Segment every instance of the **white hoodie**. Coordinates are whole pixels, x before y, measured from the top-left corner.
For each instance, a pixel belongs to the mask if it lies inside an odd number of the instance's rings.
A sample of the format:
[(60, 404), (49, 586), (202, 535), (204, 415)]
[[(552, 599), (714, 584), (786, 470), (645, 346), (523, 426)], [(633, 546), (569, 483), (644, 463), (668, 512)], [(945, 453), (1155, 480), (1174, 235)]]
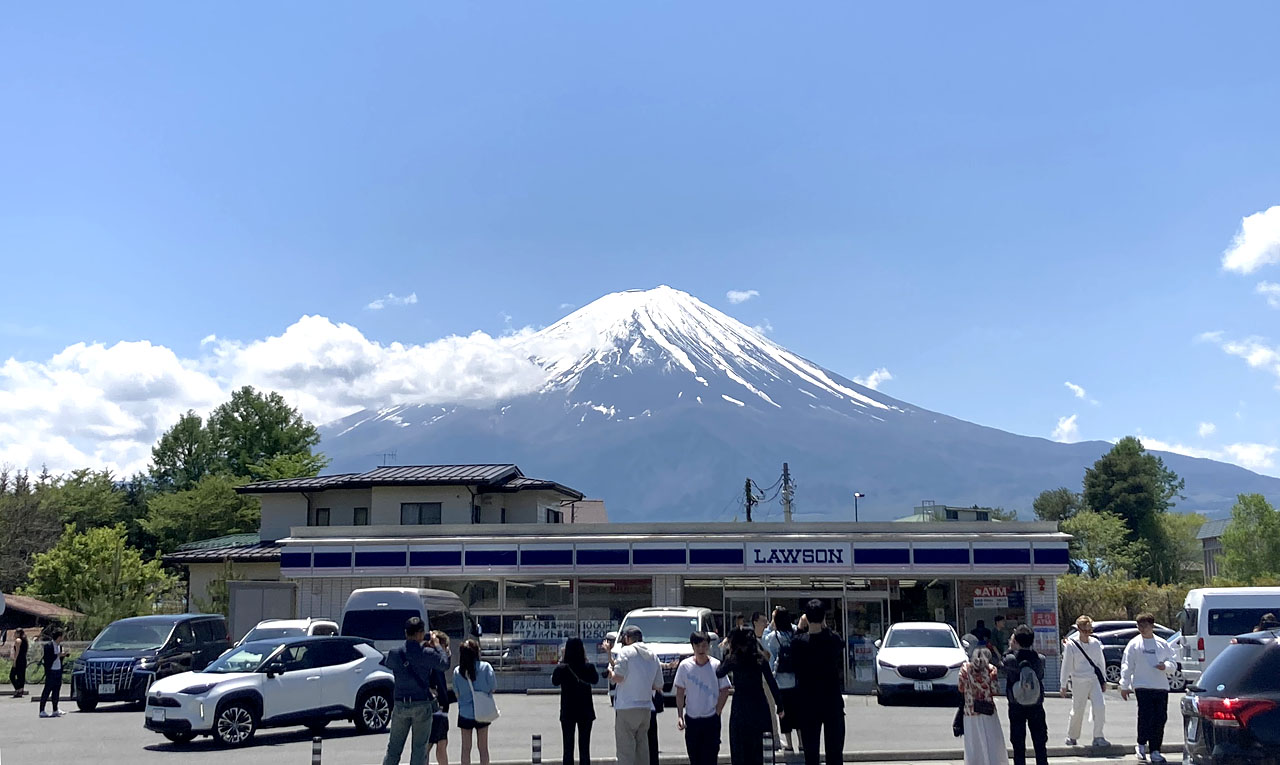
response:
[[(1099, 671), (1105, 671), (1105, 657), (1101, 642), (1095, 638), (1086, 642), (1078, 637), (1067, 641), (1066, 645), (1063, 649), (1061, 667), (1061, 677), (1076, 680), (1092, 680), (1096, 682), (1096, 675), (1094, 669), (1095, 664)], [(1089, 658), (1093, 661), (1094, 665), (1090, 665)]]
[[(1168, 674), (1175, 668), (1176, 656), (1174, 649), (1163, 639), (1157, 636), (1145, 639), (1140, 633), (1128, 643), (1123, 653), (1120, 686), (1122, 690), (1145, 689), (1168, 691), (1169, 687)], [(1166, 667), (1164, 671), (1156, 669), (1156, 665), (1165, 662)]]
[(642, 641), (624, 647), (619, 650), (612, 672), (623, 679), (617, 686), (614, 704), (614, 709), (651, 709), (653, 702), (653, 692), (663, 690), (664, 678), (660, 662), (650, 649)]

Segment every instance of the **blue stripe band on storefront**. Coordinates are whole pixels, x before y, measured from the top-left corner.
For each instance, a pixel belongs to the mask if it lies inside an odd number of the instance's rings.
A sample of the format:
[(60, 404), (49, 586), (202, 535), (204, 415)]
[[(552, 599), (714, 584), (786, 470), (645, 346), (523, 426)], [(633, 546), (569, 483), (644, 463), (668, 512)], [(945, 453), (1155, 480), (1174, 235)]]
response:
[(633, 551), (633, 561), (635, 565), (686, 565), (686, 553), (683, 548), (667, 549), (638, 548)]
[(910, 550), (904, 546), (903, 548), (880, 548), (854, 549), (854, 565), (900, 565), (905, 566), (910, 565)]
[(410, 567), (431, 567), (460, 566), (462, 562), (462, 554), (460, 550), (411, 550), (409, 554)]
[(1035, 548), (1034, 553), (1035, 565), (1059, 565), (1066, 566), (1069, 562), (1069, 554), (1068, 549), (1064, 547), (1058, 548)]
[(723, 549), (709, 548), (692, 548), (689, 552), (689, 565), (742, 565), (744, 561), (744, 551), (740, 548), (727, 548)]
[(281, 568), (286, 569), (302, 569), (311, 567), (311, 552), (286, 551), (281, 552)]
[(970, 550), (966, 548), (913, 548), (913, 560), (915, 565), (970, 565)]
[(973, 548), (973, 561), (975, 565), (1030, 565), (1031, 557), (1030, 548)]
[(554, 549), (550, 550), (522, 549), (520, 553), (520, 562), (522, 566), (541, 566), (556, 565), (571, 566), (573, 562), (573, 549)]
[(576, 554), (576, 563), (580, 566), (628, 565), (630, 561), (630, 555), (628, 549), (577, 549)]
[(406, 551), (355, 551), (355, 566), (362, 568), (390, 567), (399, 568), (406, 566)]
[(486, 566), (495, 567), (508, 566), (513, 567), (517, 565), (517, 550), (466, 550), (465, 555), (465, 566)]
[(352, 564), (352, 553), (348, 552), (322, 552), (318, 551), (314, 553), (314, 568), (349, 568)]

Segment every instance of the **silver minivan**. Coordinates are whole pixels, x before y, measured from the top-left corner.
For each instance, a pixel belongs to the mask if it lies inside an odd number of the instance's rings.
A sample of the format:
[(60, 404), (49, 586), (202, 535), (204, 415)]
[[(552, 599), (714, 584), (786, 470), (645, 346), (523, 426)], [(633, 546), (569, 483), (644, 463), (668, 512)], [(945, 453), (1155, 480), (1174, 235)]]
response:
[(340, 635), (358, 637), (372, 641), (375, 647), (384, 653), (405, 642), (404, 625), (409, 618), (416, 616), (422, 619), (429, 630), (440, 630), (449, 636), (455, 665), (459, 653), (458, 646), (464, 639), (477, 637), (477, 630), (473, 619), (459, 596), (446, 590), (432, 589), (387, 587), (358, 589), (351, 593), (343, 610), (340, 623)]

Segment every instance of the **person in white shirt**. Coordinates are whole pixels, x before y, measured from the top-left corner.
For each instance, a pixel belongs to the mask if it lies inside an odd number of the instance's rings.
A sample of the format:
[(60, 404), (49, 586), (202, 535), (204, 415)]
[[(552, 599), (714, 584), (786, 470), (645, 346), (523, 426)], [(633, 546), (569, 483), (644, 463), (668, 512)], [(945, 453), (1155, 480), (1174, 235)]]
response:
[(620, 633), (619, 642), (623, 645), (611, 670), (612, 678), (617, 687), (614, 701), (616, 754), (618, 765), (650, 765), (649, 734), (654, 692), (663, 690), (663, 676), (660, 661), (644, 643), (641, 630), (635, 626), (627, 626)]
[(676, 693), (677, 727), (685, 732), (686, 747), (690, 765), (713, 765), (717, 762), (721, 743), (721, 715), (729, 696), (730, 682), (727, 677), (719, 678), (716, 671), (721, 663), (709, 655), (710, 637), (706, 632), (693, 632), (689, 638), (694, 654), (679, 663), (673, 685)]
[(1131, 692), (1136, 695), (1138, 707), (1136, 755), (1141, 762), (1164, 763), (1165, 759), (1160, 752), (1168, 711), (1168, 674), (1176, 668), (1176, 653), (1168, 643), (1154, 634), (1155, 616), (1149, 613), (1141, 613), (1136, 619), (1140, 634), (1130, 641), (1123, 652), (1121, 675), (1121, 698), (1127, 701)]
[[(1101, 642), (1093, 637), (1093, 623), (1090, 616), (1082, 615), (1076, 621), (1078, 637), (1064, 641), (1060, 677), (1070, 683), (1073, 702), (1065, 745), (1076, 746), (1081, 733), (1086, 707), (1091, 704), (1093, 731), (1091, 747), (1103, 747), (1111, 745), (1103, 736), (1105, 720), (1104, 692), (1105, 688), (1105, 658)], [(1067, 688), (1064, 682), (1060, 695), (1065, 698), (1067, 694)]]
[[(790, 612), (785, 607), (777, 607), (773, 613), (772, 629), (766, 631), (763, 642), (764, 648), (770, 657), (770, 664), (782, 697), (781, 701), (784, 709), (797, 709), (799, 705), (794, 692), (796, 681), (791, 655), (791, 642), (794, 636)], [(794, 725), (794, 717), (785, 717), (778, 720), (781, 736), (779, 743), (785, 751), (793, 751), (791, 735)]]

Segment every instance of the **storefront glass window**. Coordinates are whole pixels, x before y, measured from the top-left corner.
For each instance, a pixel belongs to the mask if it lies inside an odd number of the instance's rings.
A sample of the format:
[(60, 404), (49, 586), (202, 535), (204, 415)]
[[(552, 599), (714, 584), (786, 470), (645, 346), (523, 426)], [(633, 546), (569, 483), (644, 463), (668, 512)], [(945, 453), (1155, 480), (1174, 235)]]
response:
[(507, 614), (527, 610), (572, 608), (574, 604), (573, 581), (567, 578), (558, 580), (522, 580), (510, 579), (506, 580), (506, 599), (505, 608)]
[(955, 610), (955, 580), (934, 579), (912, 579), (892, 580), (891, 585), (891, 621), (894, 623), (902, 621), (939, 621), (959, 627)]
[(607, 657), (600, 645), (608, 632), (617, 631), (623, 618), (630, 611), (651, 606), (653, 602), (652, 578), (636, 579), (582, 579), (578, 581), (578, 635), (583, 639), (589, 658), (602, 666), (607, 663)]
[(499, 582), (495, 580), (472, 580), (432, 578), (428, 586), (434, 589), (443, 589), (457, 594), (470, 611), (498, 610), (499, 606)]
[(685, 578), (683, 584), (682, 601), (686, 606), (708, 608), (713, 612), (717, 634), (725, 636), (724, 623), (724, 585), (723, 580), (718, 578), (708, 579)]

